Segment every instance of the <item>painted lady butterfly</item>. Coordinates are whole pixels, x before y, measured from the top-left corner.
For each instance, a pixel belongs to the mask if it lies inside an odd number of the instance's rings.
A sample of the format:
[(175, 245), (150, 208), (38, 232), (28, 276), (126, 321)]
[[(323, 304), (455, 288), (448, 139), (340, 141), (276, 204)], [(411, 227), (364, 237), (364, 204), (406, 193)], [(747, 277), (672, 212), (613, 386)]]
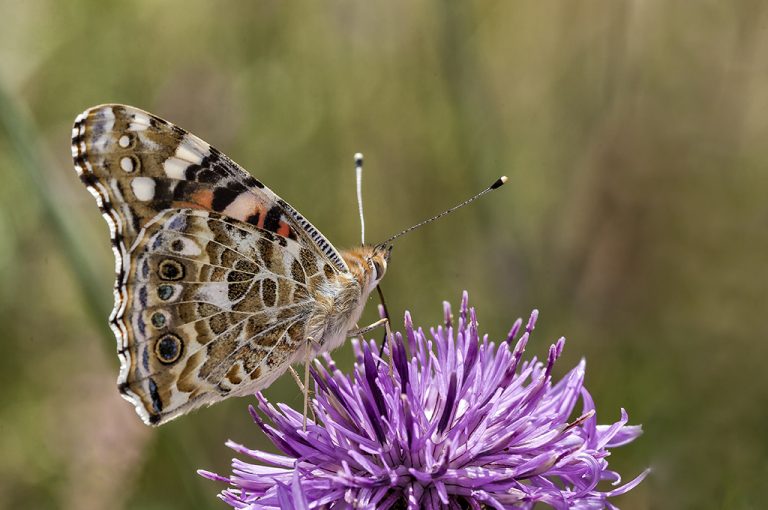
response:
[(232, 396), (250, 394), (269, 385), (293, 363), (306, 358), (312, 337), (321, 351), (338, 347), (358, 320), (368, 296), (385, 273), (390, 250), (380, 245), (339, 252), (313, 225), (281, 198), (223, 154), (195, 136), (151, 114), (129, 106), (105, 105), (92, 108), (77, 117), (73, 128), (72, 151), (77, 173), (95, 199), (109, 227), (116, 264), (115, 305), (109, 321), (116, 337), (121, 364), (118, 385), (123, 396), (132, 403), (145, 423), (157, 426), (201, 406)]
[(121, 368), (118, 379), (119, 390), (148, 425), (159, 425), (198, 407), (265, 388), (294, 363), (338, 347), (353, 330), (368, 297), (385, 274), (392, 240), (467, 204), (506, 182), (503, 176), (478, 195), (379, 244), (340, 252), (309, 222), (281, 198), (223, 154), (195, 136), (147, 112), (125, 105), (105, 105), (92, 108), (78, 116), (73, 127), (72, 151), (76, 172), (95, 199), (109, 227), (116, 264), (115, 305), (109, 321), (117, 340)]

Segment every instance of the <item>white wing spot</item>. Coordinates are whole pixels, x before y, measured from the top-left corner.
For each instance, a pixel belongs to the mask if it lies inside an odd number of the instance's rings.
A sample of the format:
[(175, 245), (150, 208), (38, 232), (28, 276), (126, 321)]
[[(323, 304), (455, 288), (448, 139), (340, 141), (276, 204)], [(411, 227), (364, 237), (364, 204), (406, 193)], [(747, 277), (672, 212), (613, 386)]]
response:
[(131, 187), (135, 196), (138, 200), (145, 201), (151, 200), (153, 198), (155, 191), (155, 180), (148, 177), (136, 177), (131, 182)]
[(128, 147), (130, 143), (130, 138), (126, 135), (122, 135), (118, 141), (119, 146), (123, 148), (127, 148)]
[(210, 155), (210, 146), (204, 142), (191, 135), (187, 134), (178, 146), (175, 154), (176, 158), (180, 159), (189, 163), (195, 164), (199, 164), (202, 162), (203, 158)]
[(145, 130), (149, 127), (150, 121), (149, 117), (145, 114), (141, 113), (133, 113), (133, 121), (129, 123), (129, 131), (141, 131)]
[(107, 107), (102, 109), (98, 112), (102, 118), (106, 121), (103, 126), (105, 132), (109, 132), (113, 130), (114, 125), (115, 117), (114, 113), (111, 107)]
[(163, 167), (165, 172), (167, 176), (173, 179), (185, 180), (185, 171), (189, 164), (189, 163), (180, 159), (174, 157), (170, 157), (163, 163)]
[(170, 243), (171, 248), (174, 252), (184, 256), (198, 256), (202, 251), (200, 246), (196, 242), (191, 239), (180, 236)]
[[(134, 163), (130, 157), (123, 157), (120, 161), (120, 166), (123, 171), (128, 172), (133, 172), (134, 170)], [(154, 186), (154, 181), (153, 183), (153, 188)]]
[(109, 182), (110, 188), (116, 200), (116, 202), (120, 203), (124, 202), (124, 198), (121, 191), (120, 192), (119, 182), (116, 178), (112, 178)]
[(225, 215), (244, 221), (252, 214), (258, 204), (256, 198), (253, 194), (244, 192), (239, 194), (226, 208), (223, 212)]

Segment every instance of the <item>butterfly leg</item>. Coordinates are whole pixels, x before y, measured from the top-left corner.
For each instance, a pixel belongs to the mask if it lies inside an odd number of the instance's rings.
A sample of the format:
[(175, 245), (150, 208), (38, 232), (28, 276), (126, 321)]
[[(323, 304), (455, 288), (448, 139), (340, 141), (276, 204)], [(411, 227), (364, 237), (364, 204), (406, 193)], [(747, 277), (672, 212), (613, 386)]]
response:
[[(315, 341), (312, 337), (307, 337), (307, 343), (305, 361), (303, 390), (304, 394), (303, 413), (303, 431), (306, 431), (308, 407), (309, 391), (309, 366), (312, 359), (313, 350), (315, 350), (320, 347), (320, 344)], [(313, 420), (314, 418), (314, 412), (313, 414)]]
[(352, 337), (359, 336), (363, 334), (371, 331), (389, 322), (387, 318), (383, 318), (367, 326), (360, 329), (348, 331), (347, 333), (347, 337)]
[[(302, 379), (293, 367), (289, 365), (288, 369), (295, 382), (303, 395), (310, 390), (305, 390), (305, 386)], [(312, 420), (316, 422), (316, 417), (312, 408), (308, 406), (308, 411), (312, 416)]]
[(295, 382), (299, 388), (302, 393), (304, 392), (304, 386), (299, 375), (293, 367), (289, 365), (288, 369)]

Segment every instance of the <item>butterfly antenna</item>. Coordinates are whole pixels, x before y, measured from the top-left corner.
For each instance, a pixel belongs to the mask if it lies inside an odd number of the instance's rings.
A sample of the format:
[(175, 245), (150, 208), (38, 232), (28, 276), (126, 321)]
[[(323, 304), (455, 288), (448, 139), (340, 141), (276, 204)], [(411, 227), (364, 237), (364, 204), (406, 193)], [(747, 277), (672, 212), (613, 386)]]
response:
[(361, 229), (361, 245), (365, 246), (365, 225), (363, 209), (362, 192), (362, 181), (363, 159), (362, 153), (356, 153), (354, 156), (356, 176), (356, 184), (357, 198)]
[(381, 246), (388, 246), (396, 239), (410, 232), (453, 212), (467, 205), (488, 193), (504, 185), (507, 181), (507, 176), (501, 176), (492, 184), (484, 190), (461, 203), (404, 230), (392, 236), (378, 245)]

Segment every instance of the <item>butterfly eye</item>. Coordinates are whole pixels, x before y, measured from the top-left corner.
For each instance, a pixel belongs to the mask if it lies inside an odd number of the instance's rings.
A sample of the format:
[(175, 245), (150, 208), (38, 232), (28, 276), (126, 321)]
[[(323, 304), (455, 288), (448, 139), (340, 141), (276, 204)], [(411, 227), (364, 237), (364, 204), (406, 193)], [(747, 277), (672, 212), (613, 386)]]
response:
[(383, 277), (384, 273), (384, 271), (382, 265), (377, 261), (375, 260), (372, 262), (374, 267), (375, 273), (375, 280), (379, 280)]

